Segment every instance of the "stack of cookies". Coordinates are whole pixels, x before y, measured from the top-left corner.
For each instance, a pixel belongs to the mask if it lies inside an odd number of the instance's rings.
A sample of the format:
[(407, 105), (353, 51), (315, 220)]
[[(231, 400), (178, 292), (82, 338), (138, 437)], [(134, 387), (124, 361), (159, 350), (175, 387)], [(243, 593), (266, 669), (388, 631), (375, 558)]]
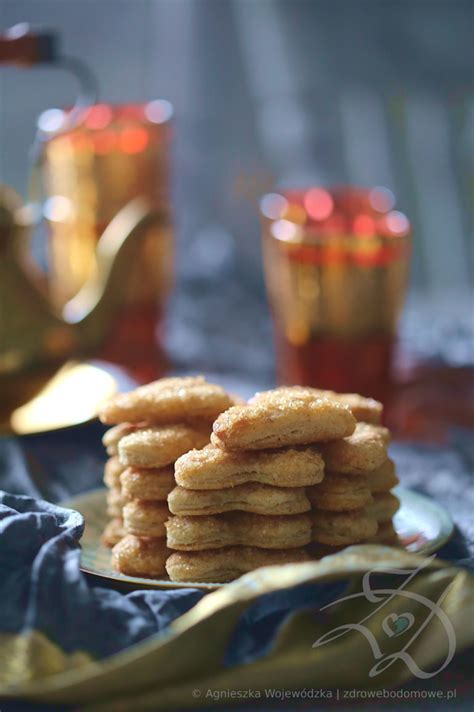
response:
[(389, 490), (398, 485), (399, 481), (396, 471), (394, 462), (388, 457), (381, 466), (368, 473), (368, 483), (372, 496), (372, 501), (368, 507), (369, 513), (377, 520), (378, 526), (378, 530), (375, 536), (370, 540), (374, 543), (389, 545), (396, 545), (398, 542), (398, 538), (394, 528), (392, 519), (400, 505), (399, 499)]
[(393, 462), (388, 458), (389, 431), (381, 425), (382, 405), (370, 398), (300, 387), (284, 387), (256, 394), (247, 404), (237, 404), (223, 389), (200, 378), (167, 378), (111, 400), (101, 411), (101, 420), (114, 426), (103, 436), (109, 457), (104, 478), (109, 489), (108, 505), (111, 518), (103, 537), (113, 548), (113, 564), (121, 573), (144, 577), (162, 577), (166, 572), (171, 580), (183, 582), (225, 582), (258, 567), (318, 558), (346, 546), (362, 542), (397, 543), (392, 518), (400, 503), (390, 491), (398, 482)]
[[(290, 389), (278, 389), (287, 393), (298, 393), (310, 398), (323, 397), (338, 401), (349, 408), (357, 423), (353, 433), (340, 440), (334, 440), (318, 446), (325, 464), (324, 481), (306, 490), (312, 506), (312, 553), (317, 556), (331, 553), (342, 547), (357, 543), (370, 542), (385, 544), (396, 544), (397, 538), (391, 519), (399, 507), (399, 499), (389, 491), (398, 484), (393, 461), (388, 458), (387, 447), (391, 438), (388, 429), (381, 425), (383, 405), (375, 400), (354, 394), (340, 394), (308, 388), (295, 387)], [(257, 399), (266, 395), (257, 393)]]
[(105, 465), (104, 474), (104, 483), (108, 489), (107, 496), (107, 513), (110, 519), (104, 531), (102, 538), (103, 543), (109, 547), (113, 547), (124, 535), (122, 512), (126, 500), (123, 494), (121, 479), (121, 475), (126, 468), (121, 463), (118, 456), (118, 444), (120, 439), (134, 430), (135, 426), (128, 424), (120, 424), (106, 431), (102, 441), (107, 453), (109, 457)]
[(165, 575), (165, 563), (167, 555), (165, 522), (170, 515), (166, 498), (174, 486), (174, 463), (181, 455), (194, 448), (201, 448), (209, 442), (212, 421), (233, 403), (232, 398), (220, 387), (209, 383), (202, 377), (187, 378), (168, 378), (141, 387), (130, 393), (118, 395), (106, 403), (99, 415), (103, 422), (114, 426), (104, 435), (104, 442), (111, 457), (106, 466), (106, 483), (109, 487), (108, 500), (109, 513), (113, 518), (104, 532), (104, 540), (113, 546), (113, 565), (123, 573), (135, 576), (159, 577)]
[(311, 505), (306, 490), (322, 482), (324, 475), (324, 461), (316, 446), (331, 440), (340, 440), (353, 433), (357, 423), (350, 409), (336, 400), (306, 394), (296, 389), (279, 389), (257, 396), (247, 405), (235, 406), (220, 415), (214, 423), (211, 444), (199, 451), (194, 450), (179, 458), (175, 465), (175, 477), (178, 487), (171, 492), (168, 499), (170, 511), (175, 515), (166, 523), (168, 548), (175, 551), (166, 562), (166, 569), (171, 579), (177, 581), (226, 581), (259, 566), (305, 560), (309, 558), (306, 548), (312, 540), (312, 522)]

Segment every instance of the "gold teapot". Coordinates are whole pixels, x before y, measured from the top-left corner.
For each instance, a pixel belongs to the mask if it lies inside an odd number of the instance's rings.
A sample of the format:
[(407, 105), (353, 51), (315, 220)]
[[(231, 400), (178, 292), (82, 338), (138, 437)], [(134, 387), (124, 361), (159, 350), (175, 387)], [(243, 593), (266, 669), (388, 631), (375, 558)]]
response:
[(136, 198), (120, 209), (100, 236), (95, 250), (96, 270), (91, 278), (63, 308), (55, 307), (48, 291), (48, 279), (32, 260), (29, 247), (29, 236), (33, 226), (32, 213), (13, 190), (0, 185), (0, 423), (7, 423), (12, 412), (35, 396), (70, 358), (87, 359), (100, 353), (126, 306), (160, 302), (169, 290), (172, 272), (172, 243), (171, 230), (166, 212), (153, 207), (147, 199)]

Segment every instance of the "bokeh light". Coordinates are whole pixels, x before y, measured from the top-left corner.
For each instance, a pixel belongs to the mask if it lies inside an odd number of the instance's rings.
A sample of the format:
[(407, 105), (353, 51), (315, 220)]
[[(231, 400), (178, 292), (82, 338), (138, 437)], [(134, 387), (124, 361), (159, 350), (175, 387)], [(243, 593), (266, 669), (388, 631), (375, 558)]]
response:
[(161, 124), (171, 119), (173, 113), (173, 109), (171, 103), (165, 100), (155, 100), (146, 104), (144, 110), (145, 117), (152, 123)]
[(395, 204), (395, 197), (391, 190), (383, 187), (376, 187), (369, 192), (369, 203), (372, 209), (381, 213), (386, 213), (390, 211)]
[(46, 133), (54, 133), (60, 130), (63, 126), (65, 119), (65, 112), (56, 108), (52, 108), (41, 113), (37, 121), (37, 125), (40, 130)]
[(148, 132), (144, 128), (136, 127), (128, 127), (130, 128), (125, 128), (120, 132), (119, 139), (119, 149), (125, 153), (132, 154), (138, 153), (142, 151), (147, 147), (149, 140)]
[(282, 195), (275, 193), (270, 193), (263, 197), (260, 202), (260, 209), (262, 214), (266, 217), (273, 220), (278, 219), (285, 215), (288, 207), (288, 201)]
[(288, 220), (282, 219), (274, 222), (271, 228), (272, 233), (275, 238), (281, 241), (289, 242), (294, 241), (299, 239), (301, 232), (299, 226)]
[(305, 209), (310, 218), (317, 221), (321, 221), (327, 219), (332, 213), (334, 206), (334, 202), (332, 197), (328, 191), (321, 188), (312, 188), (306, 192), (303, 201)]
[(112, 120), (113, 114), (111, 107), (104, 104), (97, 104), (89, 110), (85, 119), (85, 124), (88, 128), (96, 130), (104, 129)]
[(403, 213), (399, 211), (391, 211), (386, 217), (385, 221), (388, 231), (395, 236), (403, 236), (409, 234), (410, 230), (410, 224), (407, 217)]
[(71, 200), (65, 196), (59, 195), (55, 195), (46, 200), (43, 207), (43, 212), (46, 219), (53, 222), (65, 222), (72, 219), (74, 212), (74, 208)]

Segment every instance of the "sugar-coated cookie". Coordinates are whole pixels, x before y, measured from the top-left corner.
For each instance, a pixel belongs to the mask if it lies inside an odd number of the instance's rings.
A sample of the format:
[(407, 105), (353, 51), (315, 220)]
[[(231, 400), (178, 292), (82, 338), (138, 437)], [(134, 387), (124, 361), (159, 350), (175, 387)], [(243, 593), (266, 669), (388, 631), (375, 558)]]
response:
[(309, 557), (305, 550), (301, 548), (282, 550), (263, 549), (254, 547), (236, 546), (214, 550), (181, 552), (172, 553), (166, 563), (166, 570), (171, 580), (178, 582), (195, 582), (218, 583), (230, 581), (244, 574), (264, 566), (282, 565), (307, 561)]
[(370, 516), (374, 517), (379, 523), (390, 521), (401, 505), (398, 497), (390, 492), (373, 493), (373, 503), (368, 506), (367, 510)]
[(107, 491), (106, 499), (107, 505), (107, 513), (109, 517), (116, 518), (120, 518), (122, 515), (122, 510), (123, 506), (128, 502), (127, 498), (123, 494), (120, 487), (113, 487)]
[(284, 515), (299, 514), (310, 510), (310, 503), (306, 494), (304, 488), (276, 487), (254, 483), (249, 483), (217, 490), (192, 490), (177, 486), (170, 493), (168, 497), (168, 507), (173, 514), (187, 516), (196, 516), (211, 515), (233, 511), (241, 511), (264, 515)]
[(254, 397), (249, 400), (249, 403), (261, 402), (268, 398), (269, 394), (277, 392), (292, 395), (296, 393), (303, 393), (316, 398), (326, 398), (335, 400), (349, 407), (354, 417), (358, 421), (362, 421), (367, 423), (380, 424), (383, 412), (383, 405), (379, 401), (356, 394), (348, 393), (341, 394), (330, 390), (324, 390), (302, 386), (283, 386), (271, 391), (265, 391), (256, 393)]
[(387, 458), (387, 446), (377, 426), (358, 422), (354, 433), (349, 436), (334, 442), (322, 444), (319, 447), (327, 470), (347, 474), (364, 474), (380, 466)]
[(169, 516), (169, 510), (166, 502), (161, 502), (138, 500), (134, 500), (127, 503), (123, 508), (123, 518), (125, 531), (129, 534), (133, 534), (137, 536), (152, 537), (166, 537), (165, 523)]
[(100, 419), (105, 423), (110, 424), (147, 422), (154, 424), (168, 424), (198, 419), (212, 420), (233, 404), (233, 400), (222, 387), (208, 383), (203, 376), (196, 377), (183, 377), (165, 378), (140, 387), (128, 393), (116, 395), (104, 404), (99, 413)]
[[(121, 423), (108, 429), (102, 437), (102, 442), (107, 452), (111, 456), (118, 454), (118, 444), (121, 438), (129, 434), (138, 428), (139, 424)], [(146, 424), (141, 424), (141, 427), (146, 427)]]
[(167, 538), (167, 544), (169, 548), (183, 551), (194, 551), (240, 545), (245, 546), (257, 546), (270, 549), (283, 549), (303, 546), (311, 542), (311, 520), (309, 514), (301, 514), (289, 516), (264, 516), (242, 512), (234, 512), (212, 516), (173, 516), (166, 522)]
[(361, 508), (373, 502), (371, 493), (366, 476), (362, 475), (355, 477), (351, 475), (347, 475), (329, 472), (326, 472), (324, 479), (320, 484), (307, 488), (307, 494), (311, 503), (314, 508), (334, 511), (347, 511)]
[(382, 425), (376, 424), (366, 424), (368, 428), (370, 428), (379, 435), (386, 446), (390, 445), (392, 437), (390, 430), (386, 427)]
[(390, 520), (383, 522), (379, 522), (378, 526), (378, 530), (374, 536), (370, 538), (370, 543), (374, 543), (379, 544), (390, 546), (400, 546), (401, 544), (396, 531), (394, 527), (393, 522)]
[(209, 442), (209, 429), (199, 429), (190, 425), (179, 424), (175, 425), (149, 428), (144, 430), (138, 430), (122, 438), (119, 443), (119, 457), (122, 464), (142, 468), (161, 468), (169, 465), (186, 452), (194, 448), (200, 448)]
[(175, 478), (178, 485), (194, 490), (219, 489), (240, 485), (249, 482), (254, 482), (281, 487), (301, 487), (316, 484), (324, 478), (324, 463), (320, 453), (313, 448), (288, 449), (265, 451), (229, 452), (210, 444), (200, 450), (191, 450), (179, 458), (175, 463)]
[(172, 465), (163, 468), (157, 469), (134, 468), (130, 467), (126, 468), (122, 474), (120, 480), (123, 494), (129, 499), (149, 500), (160, 501), (166, 501), (169, 494), (175, 486), (174, 474)]
[(102, 543), (107, 547), (111, 548), (121, 540), (125, 535), (125, 531), (123, 527), (123, 522), (121, 518), (117, 517), (108, 522), (105, 528), (101, 538)]
[(376, 519), (368, 514), (367, 508), (345, 512), (335, 512), (320, 510), (314, 510), (312, 513), (312, 541), (333, 546), (343, 546), (361, 542), (370, 538), (376, 534), (378, 528)]
[(356, 422), (349, 408), (333, 400), (313, 397), (297, 391), (291, 393), (275, 391), (267, 394), (266, 398), (246, 406), (235, 406), (222, 413), (214, 423), (211, 441), (217, 446), (230, 450), (257, 450), (315, 443), (339, 439), (351, 434), (354, 430)]
[(104, 475), (103, 480), (108, 488), (120, 488), (120, 477), (125, 468), (125, 466), (121, 464), (117, 456), (111, 456), (107, 461), (104, 468)]
[(373, 493), (388, 491), (399, 484), (399, 480), (396, 471), (394, 462), (389, 457), (384, 463), (374, 470), (373, 470), (367, 474), (368, 482), (370, 488)]
[(130, 576), (149, 578), (160, 578), (166, 575), (165, 562), (170, 553), (167, 548), (164, 539), (156, 538), (144, 538), (128, 534), (119, 543), (114, 546), (112, 553), (112, 564), (115, 569), (123, 574)]

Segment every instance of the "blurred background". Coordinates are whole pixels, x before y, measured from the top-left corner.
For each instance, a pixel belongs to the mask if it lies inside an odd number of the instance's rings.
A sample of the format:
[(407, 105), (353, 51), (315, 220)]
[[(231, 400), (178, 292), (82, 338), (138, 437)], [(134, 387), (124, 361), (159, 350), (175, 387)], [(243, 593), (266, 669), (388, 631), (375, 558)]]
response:
[[(397, 196), (397, 207), (410, 217), (414, 236), (410, 289), (401, 327), (401, 342), (406, 359), (422, 359), (471, 373), (473, 346), (472, 286), (474, 275), (473, 225), (474, 171), (473, 3), (469, 0), (183, 0), (68, 0), (1, 0), (0, 25), (4, 29), (22, 21), (58, 29), (65, 53), (84, 59), (98, 76), (101, 102), (121, 103), (165, 99), (173, 103), (175, 114), (172, 168), (177, 284), (168, 309), (166, 345), (175, 370), (203, 371), (243, 390), (272, 386), (275, 376), (271, 325), (262, 274), (258, 201), (263, 194), (276, 188), (342, 184), (388, 187)], [(45, 109), (73, 104), (76, 88), (67, 74), (42, 68), (25, 71), (3, 66), (0, 70), (0, 179), (26, 197), (29, 171), (28, 148), (34, 136), (37, 116)], [(33, 242), (37, 258), (44, 259), (41, 235)]]

